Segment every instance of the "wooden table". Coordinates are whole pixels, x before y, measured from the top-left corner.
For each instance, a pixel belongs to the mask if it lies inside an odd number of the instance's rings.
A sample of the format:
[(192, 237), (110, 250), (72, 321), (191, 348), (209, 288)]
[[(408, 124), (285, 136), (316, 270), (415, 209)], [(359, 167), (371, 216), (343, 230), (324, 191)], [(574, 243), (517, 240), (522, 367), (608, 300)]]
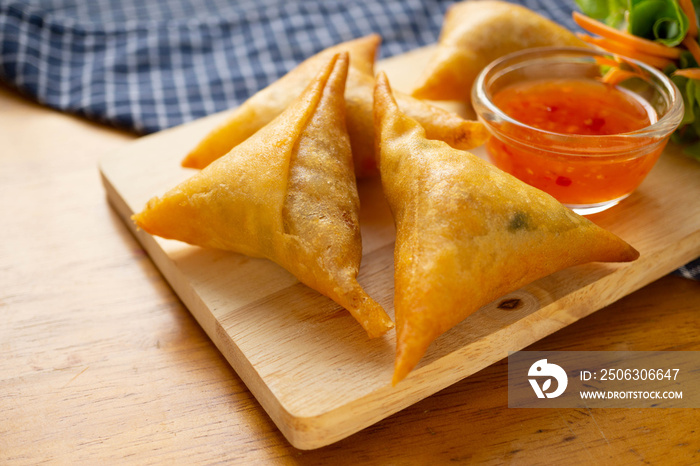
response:
[[(134, 136), (40, 107), (5, 87), (0, 87), (0, 312), (0, 464), (129, 462), (134, 463), (239, 463), (344, 464), (509, 463), (530, 464), (665, 463), (688, 464), (700, 462), (700, 409), (507, 409), (507, 362), (500, 362), (336, 444), (313, 451), (302, 451), (291, 447), (167, 285), (144, 252), (106, 202), (97, 169), (98, 158), (132, 141)], [(554, 334), (528, 349), (544, 350), (700, 350), (700, 283), (668, 275), (618, 302)]]

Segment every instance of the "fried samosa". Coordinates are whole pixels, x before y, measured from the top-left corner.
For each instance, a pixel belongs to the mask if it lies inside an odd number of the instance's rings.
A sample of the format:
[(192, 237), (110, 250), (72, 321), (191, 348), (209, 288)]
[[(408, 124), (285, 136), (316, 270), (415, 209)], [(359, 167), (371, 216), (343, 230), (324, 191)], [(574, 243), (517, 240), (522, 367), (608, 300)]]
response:
[[(346, 120), (352, 148), (356, 177), (376, 175), (377, 169), (374, 151), (374, 131), (372, 117), (372, 96), (374, 84), (374, 60), (381, 38), (377, 35), (371, 35), (329, 48), (306, 60), (280, 79), (254, 95), (239, 107), (225, 123), (206, 136), (181, 162), (184, 167), (203, 168), (245, 140), (281, 113), (308, 84), (322, 65), (335, 54), (346, 50), (350, 55), (350, 65), (346, 87)], [(482, 124), (476, 121), (465, 120), (457, 115), (438, 108), (406, 95), (397, 95), (401, 109), (424, 125), (430, 137), (442, 140), (455, 147), (469, 149), (480, 145), (485, 141), (487, 134)]]
[(412, 94), (416, 98), (436, 100), (456, 100), (469, 103), (472, 85), (480, 71), (494, 60), (510, 53), (529, 48), (548, 46), (570, 46), (587, 47), (588, 45), (571, 32), (559, 25), (522, 6), (502, 1), (468, 1), (455, 4), (447, 11), (435, 53), (422, 74)]
[(427, 139), (424, 130), (416, 121), (402, 114), (397, 106), (385, 75), (379, 74), (374, 97), (382, 185), (396, 223), (397, 233), (394, 255), (395, 263), (395, 320), (397, 328), (397, 349), (393, 384), (399, 382), (415, 367), (433, 340), (488, 303), (535, 280), (567, 267), (593, 261), (632, 261), (639, 253), (624, 241), (565, 207), (549, 195), (518, 180), (468, 152), (454, 149), (442, 142)]
[(133, 217), (139, 227), (151, 234), (200, 246), (222, 249), (273, 260), (296, 276), (301, 282), (329, 297), (348, 310), (371, 337), (377, 337), (393, 327), (393, 323), (379, 304), (369, 297), (356, 280), (361, 259), (361, 240), (358, 216), (359, 200), (353, 171), (350, 144), (344, 121), (344, 89), (349, 60), (347, 52), (332, 57), (303, 93), (277, 118), (230, 152), (159, 198), (151, 199), (143, 211)]

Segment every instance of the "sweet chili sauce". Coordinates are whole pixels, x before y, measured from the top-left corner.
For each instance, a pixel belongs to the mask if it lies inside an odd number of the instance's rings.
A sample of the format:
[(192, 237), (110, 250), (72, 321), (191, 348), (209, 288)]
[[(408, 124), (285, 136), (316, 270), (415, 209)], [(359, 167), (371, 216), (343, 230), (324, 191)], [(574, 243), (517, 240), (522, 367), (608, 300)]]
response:
[[(522, 180), (551, 194), (561, 202), (571, 206), (590, 205), (624, 197), (633, 191), (641, 182), (657, 160), (665, 144), (655, 141), (644, 154), (644, 140), (631, 141), (629, 150), (613, 157), (600, 156), (606, 149), (604, 139), (598, 139), (601, 145), (582, 155), (561, 155), (549, 150), (550, 139), (536, 133), (529, 133), (527, 146), (510, 144), (496, 137), (491, 137), (486, 146), (493, 163), (500, 168)], [(630, 93), (592, 79), (570, 78), (519, 82), (498, 91), (493, 97), (494, 104), (510, 117), (522, 123), (552, 133), (597, 136), (627, 133), (644, 128), (657, 120), (655, 111)], [(516, 125), (509, 130), (504, 130), (504, 137), (513, 136), (517, 139), (520, 135), (513, 133), (521, 130)], [(572, 137), (570, 144), (581, 144), (580, 138)], [(643, 147), (641, 157), (639, 147), (640, 141)]]

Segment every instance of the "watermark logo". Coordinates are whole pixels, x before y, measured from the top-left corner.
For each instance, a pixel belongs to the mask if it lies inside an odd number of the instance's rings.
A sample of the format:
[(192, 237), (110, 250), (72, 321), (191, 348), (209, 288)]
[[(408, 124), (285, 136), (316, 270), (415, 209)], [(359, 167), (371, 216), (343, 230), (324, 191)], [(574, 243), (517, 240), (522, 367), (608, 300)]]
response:
[(508, 354), (508, 407), (516, 408), (700, 408), (700, 351), (669, 351), (653, 352), (631, 351), (519, 351)]
[[(560, 366), (547, 362), (547, 359), (541, 359), (532, 364), (528, 372), (528, 377), (537, 377), (528, 379), (528, 380), (538, 398), (555, 398), (561, 395), (566, 389), (568, 382), (568, 378), (566, 373)], [(555, 391), (548, 392), (552, 385), (552, 379), (556, 380), (557, 384)], [(542, 378), (544, 378), (541, 387), (537, 378)]]

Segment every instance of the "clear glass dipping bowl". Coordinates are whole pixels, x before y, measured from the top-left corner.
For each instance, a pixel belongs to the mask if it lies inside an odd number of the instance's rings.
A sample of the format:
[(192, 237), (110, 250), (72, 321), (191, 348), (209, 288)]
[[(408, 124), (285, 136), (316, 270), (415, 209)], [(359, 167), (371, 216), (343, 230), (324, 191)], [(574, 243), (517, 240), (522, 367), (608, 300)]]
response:
[(580, 79), (600, 80), (608, 68), (601, 64), (612, 58), (611, 54), (593, 49), (548, 47), (527, 50), (508, 55), (493, 62), (480, 73), (472, 90), (472, 103), (479, 118), (491, 133), (486, 149), (493, 164), (527, 183), (547, 192), (579, 214), (585, 215), (603, 211), (615, 205), (628, 196), (638, 187), (657, 161), (671, 134), (680, 124), (684, 110), (681, 94), (671, 80), (658, 70), (634, 60), (616, 56), (620, 69), (633, 72), (636, 76), (618, 83), (617, 88), (633, 96), (653, 114), (650, 126), (635, 131), (609, 135), (587, 135), (555, 133), (533, 127), (511, 118), (494, 103), (493, 98), (498, 92), (512, 84), (529, 80)]

